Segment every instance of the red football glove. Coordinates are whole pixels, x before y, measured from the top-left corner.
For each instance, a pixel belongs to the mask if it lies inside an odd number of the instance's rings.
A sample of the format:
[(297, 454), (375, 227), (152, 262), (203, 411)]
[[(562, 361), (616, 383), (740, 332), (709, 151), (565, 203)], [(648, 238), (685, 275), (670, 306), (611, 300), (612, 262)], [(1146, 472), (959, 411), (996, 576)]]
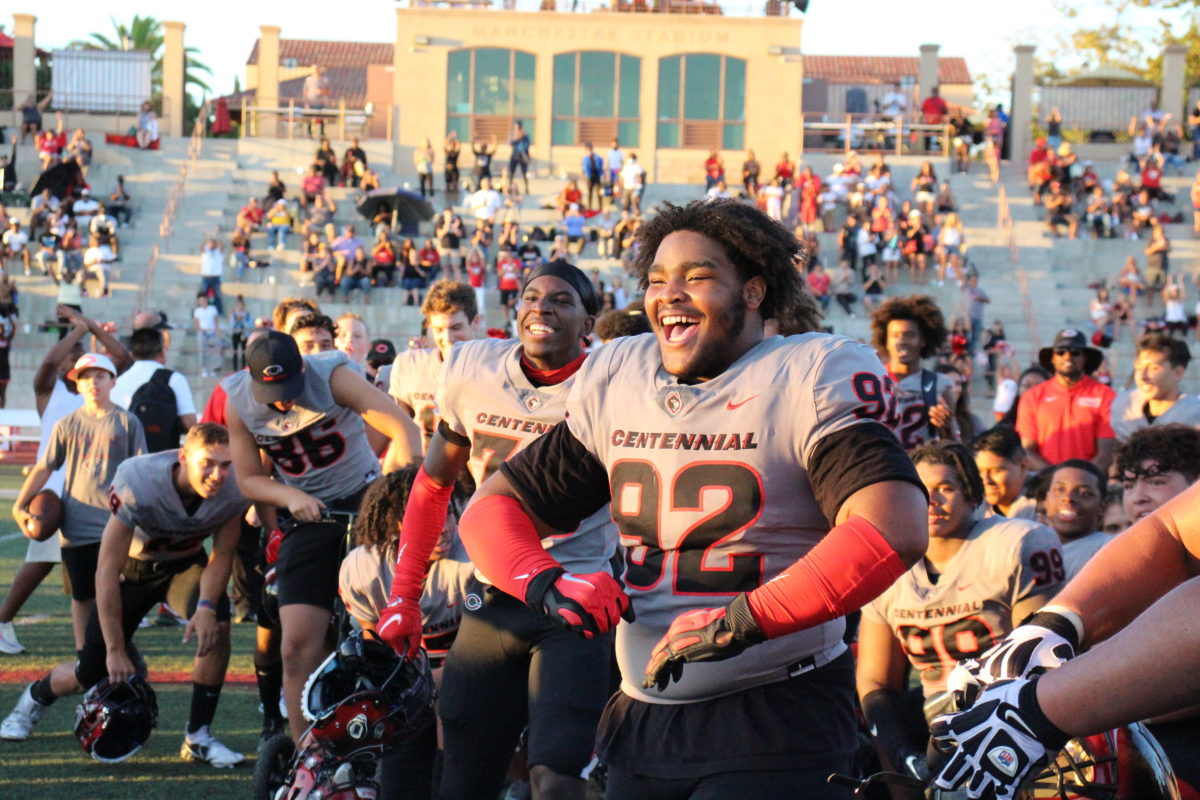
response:
[(398, 598), (389, 603), (382, 611), (376, 625), (376, 634), (399, 654), (409, 658), (416, 658), (422, 645), (422, 614), (418, 601), (402, 598)]
[(269, 532), (267, 542), (264, 551), (266, 562), (269, 566), (275, 564), (278, 558), (280, 549), (285, 536), (284, 532), (279, 528), (275, 528)]
[(528, 606), (545, 614), (561, 626), (589, 638), (615, 628), (622, 616), (632, 622), (634, 617), (629, 598), (618, 581), (605, 571), (578, 575), (556, 568), (541, 572), (531, 580), (525, 600)]
[(673, 680), (681, 679), (684, 662), (725, 660), (741, 653), (750, 645), (762, 642), (765, 638), (750, 614), (745, 594), (741, 594), (726, 607), (695, 610), (683, 613), (674, 619), (666, 634), (653, 649), (645, 673), (643, 688), (657, 687), (660, 692)]

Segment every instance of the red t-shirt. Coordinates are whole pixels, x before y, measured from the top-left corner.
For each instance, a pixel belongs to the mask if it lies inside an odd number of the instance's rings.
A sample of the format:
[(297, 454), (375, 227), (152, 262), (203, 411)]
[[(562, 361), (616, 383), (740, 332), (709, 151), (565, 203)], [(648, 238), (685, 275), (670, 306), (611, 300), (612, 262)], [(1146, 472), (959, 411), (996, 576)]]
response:
[(714, 179), (719, 179), (723, 177), (724, 173), (724, 168), (719, 159), (714, 157), (709, 157), (705, 162), (705, 169), (708, 176)]
[(831, 281), (831, 278), (828, 273), (820, 273), (810, 272), (807, 277), (808, 284), (814, 295), (818, 296), (827, 295)]
[(502, 290), (516, 291), (520, 288), (521, 260), (514, 258), (505, 258), (498, 263), (499, 281), (499, 288)]
[(256, 225), (261, 223), (265, 214), (261, 208), (253, 208), (247, 205), (242, 208), (239, 215), (247, 218)]
[(468, 279), (469, 285), (475, 288), (482, 288), (484, 285), (485, 265), (481, 262), (476, 263), (468, 263), (467, 267)]
[(1161, 169), (1156, 166), (1148, 166), (1141, 172), (1141, 185), (1145, 188), (1151, 188), (1156, 189), (1161, 187), (1161, 183), (1162, 173)]
[(1089, 460), (1095, 456), (1097, 449), (1097, 440), (1116, 438), (1110, 423), (1110, 411), (1115, 392), (1109, 387), (1087, 376), (1068, 390), (1056, 376), (1037, 385), (1020, 396), (1017, 424), (1017, 430), (1022, 439), (1035, 441), (1042, 457), (1052, 464), (1075, 458)]
[(213, 391), (201, 415), (200, 422), (213, 422), (223, 425), (227, 424), (225, 413), (227, 395), (220, 383), (214, 386)]
[(931, 96), (922, 103), (922, 111), (926, 124), (940, 124), (945, 116), (948, 112), (948, 108), (944, 100), (940, 97), (935, 97)]

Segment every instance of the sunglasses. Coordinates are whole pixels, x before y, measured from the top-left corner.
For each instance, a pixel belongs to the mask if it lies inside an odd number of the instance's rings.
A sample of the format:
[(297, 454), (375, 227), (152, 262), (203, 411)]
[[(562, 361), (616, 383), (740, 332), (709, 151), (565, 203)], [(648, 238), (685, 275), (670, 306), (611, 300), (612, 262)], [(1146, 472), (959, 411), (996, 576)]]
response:
[(1054, 348), (1054, 354), (1059, 356), (1064, 355), (1077, 356), (1082, 354), (1082, 350), (1078, 348)]

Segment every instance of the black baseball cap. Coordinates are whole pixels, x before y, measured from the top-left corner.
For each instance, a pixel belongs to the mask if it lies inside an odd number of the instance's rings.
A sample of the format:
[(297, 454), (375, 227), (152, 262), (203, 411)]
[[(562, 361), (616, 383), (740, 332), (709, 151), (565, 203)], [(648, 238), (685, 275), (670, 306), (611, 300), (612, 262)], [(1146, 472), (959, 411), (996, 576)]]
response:
[(367, 362), (374, 366), (382, 366), (394, 362), (397, 355), (394, 345), (390, 340), (381, 338), (371, 342), (370, 349), (366, 358)]
[(303, 359), (294, 340), (281, 332), (270, 330), (252, 339), (246, 348), (245, 358), (252, 379), (251, 392), (256, 401), (267, 404), (294, 400), (302, 394), (305, 385)]

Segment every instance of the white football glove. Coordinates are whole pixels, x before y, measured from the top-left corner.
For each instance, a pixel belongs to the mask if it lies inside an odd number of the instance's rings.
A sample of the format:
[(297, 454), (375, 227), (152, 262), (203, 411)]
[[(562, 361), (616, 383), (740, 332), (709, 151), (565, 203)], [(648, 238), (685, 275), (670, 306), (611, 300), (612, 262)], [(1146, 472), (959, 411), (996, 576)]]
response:
[(959, 662), (947, 677), (947, 692), (951, 693), (960, 709), (969, 708), (981, 690), (1000, 680), (1034, 677), (1059, 666), (1074, 657), (1078, 636), (1074, 625), (1065, 617), (1056, 613), (1043, 611), (1035, 615), (977, 658)]
[(983, 691), (974, 705), (966, 711), (937, 718), (931, 724), (930, 729), (935, 747), (952, 755), (934, 781), (936, 789), (951, 790), (964, 786), (968, 798), (984, 798), (1002, 800), (1013, 798), (1027, 777), (1044, 764), (1065, 744), (1067, 737), (1047, 720), (1037, 704), (1034, 680), (1015, 679), (996, 682)]

